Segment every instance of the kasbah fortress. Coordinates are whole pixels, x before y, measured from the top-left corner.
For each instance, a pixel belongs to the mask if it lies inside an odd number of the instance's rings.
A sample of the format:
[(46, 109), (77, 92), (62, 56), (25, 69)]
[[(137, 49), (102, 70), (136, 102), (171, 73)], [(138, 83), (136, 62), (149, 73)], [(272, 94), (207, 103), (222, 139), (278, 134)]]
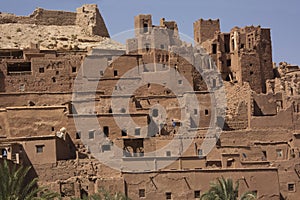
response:
[(281, 61), (278, 65), (273, 63), (270, 29), (257, 26), (235, 27), (228, 33), (221, 32), (219, 19), (200, 19), (194, 22), (194, 45), (181, 40), (176, 22), (162, 18), (159, 25), (153, 25), (151, 15), (137, 15), (134, 19), (134, 37), (126, 39), (126, 46), (111, 40), (103, 19), (96, 5), (84, 5), (73, 12), (55, 11), (38, 8), (29, 16), (18, 16), (6, 13), (0, 13), (0, 160), (7, 160), (18, 165), (32, 166), (32, 176), (38, 177), (39, 184), (59, 193), (63, 199), (96, 193), (101, 186), (112, 192), (120, 192), (132, 199), (200, 199), (201, 194), (209, 189), (209, 183), (222, 176), (239, 182), (239, 192), (251, 191), (257, 194), (257, 199), (272, 200), (287, 199), (296, 200), (300, 198), (300, 68)]

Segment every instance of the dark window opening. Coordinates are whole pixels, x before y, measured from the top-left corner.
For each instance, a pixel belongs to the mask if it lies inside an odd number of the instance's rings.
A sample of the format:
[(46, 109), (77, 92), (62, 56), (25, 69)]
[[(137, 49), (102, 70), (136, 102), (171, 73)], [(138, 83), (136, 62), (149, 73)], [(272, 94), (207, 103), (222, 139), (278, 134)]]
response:
[(164, 49), (165, 47), (162, 43), (160, 46), (161, 49)]
[(95, 131), (94, 130), (90, 130), (88, 134), (89, 138), (90, 139), (94, 139), (94, 135)]
[(250, 71), (250, 75), (253, 75), (255, 73), (252, 71)]
[(252, 64), (251, 62), (249, 65), (250, 67), (254, 65)]
[(7, 63), (7, 73), (9, 74), (14, 73), (27, 72), (31, 72), (31, 62), (24, 62), (20, 63)]
[(224, 37), (224, 45), (225, 53), (230, 53), (230, 35), (229, 34), (225, 34)]
[(227, 67), (230, 67), (231, 65), (231, 59), (229, 59), (225, 62), (227, 63)]
[(200, 198), (200, 190), (196, 190), (195, 192), (194, 190), (194, 198)]
[(77, 71), (76, 67), (72, 67), (72, 73), (75, 73)]
[(212, 54), (216, 54), (217, 52), (217, 44), (212, 44)]
[(267, 152), (266, 151), (262, 151), (263, 155), (262, 160), (267, 160)]
[(290, 192), (294, 192), (295, 190), (295, 184), (293, 183), (288, 183), (288, 191)]
[(154, 117), (158, 117), (158, 109), (153, 109), (152, 112), (152, 116)]
[(166, 195), (166, 199), (172, 199), (172, 193), (170, 192), (166, 192), (165, 195)]
[(116, 70), (114, 70), (114, 76), (118, 76), (118, 71)]
[(111, 145), (107, 144), (109, 145), (103, 145), (101, 146), (102, 152), (109, 151), (111, 150)]
[(36, 145), (36, 153), (42, 153), (44, 150), (44, 145)]
[(139, 195), (140, 199), (141, 197), (145, 197), (145, 189), (139, 189)]
[(143, 32), (146, 33), (148, 32), (148, 25), (149, 24), (145, 23), (143, 25)]
[(52, 77), (52, 82), (55, 83), (56, 82), (56, 78), (54, 77)]
[(54, 131), (56, 129), (53, 127), (51, 127), (51, 131)]
[(178, 80), (178, 84), (182, 85), (181, 84), (184, 82), (182, 80)]
[(169, 157), (171, 156), (171, 151), (166, 151), (166, 156)]
[(135, 128), (135, 135), (138, 136), (140, 135), (140, 128)]
[(205, 109), (205, 115), (207, 116), (209, 113), (208, 109)]
[(103, 132), (106, 137), (110, 136), (109, 135), (109, 127), (108, 126), (104, 126), (103, 128)]
[(82, 132), (78, 131), (76, 133), (76, 139), (80, 139), (81, 137), (81, 133)]
[(56, 75), (59, 75), (59, 71), (56, 71)]
[(242, 50), (245, 46), (245, 44), (241, 44), (241, 48)]
[(194, 115), (197, 115), (198, 114), (198, 110), (196, 109), (194, 109)]
[(101, 77), (102, 76), (104, 75), (104, 74), (102, 70), (100, 72)]
[(44, 67), (40, 67), (39, 69), (39, 73), (44, 73)]
[(127, 136), (127, 130), (125, 129), (124, 128), (121, 132), (122, 136)]

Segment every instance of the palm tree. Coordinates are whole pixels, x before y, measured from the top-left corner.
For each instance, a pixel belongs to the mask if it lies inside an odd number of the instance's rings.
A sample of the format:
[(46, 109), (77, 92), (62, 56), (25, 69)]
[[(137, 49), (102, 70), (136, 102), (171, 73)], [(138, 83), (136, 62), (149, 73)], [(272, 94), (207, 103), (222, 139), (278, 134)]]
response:
[[(27, 183), (26, 181), (28, 173), (32, 167), (26, 167), (14, 165), (10, 166), (7, 160), (4, 160), (0, 167), (0, 175), (1, 179), (0, 186), (0, 200), (45, 200), (52, 199), (59, 196), (57, 195), (59, 194), (48, 191), (44, 188), (38, 188), (36, 187), (38, 179), (34, 178)], [(36, 196), (41, 193), (40, 197)]]
[[(239, 182), (237, 181), (234, 186), (232, 179), (226, 179), (222, 176), (221, 178), (217, 178), (217, 181), (210, 184), (211, 186), (211, 188), (201, 196), (201, 200), (238, 200), (238, 194)], [(240, 198), (240, 200), (252, 200), (256, 199), (256, 194), (252, 192), (247, 192), (243, 194), (242, 194)]]

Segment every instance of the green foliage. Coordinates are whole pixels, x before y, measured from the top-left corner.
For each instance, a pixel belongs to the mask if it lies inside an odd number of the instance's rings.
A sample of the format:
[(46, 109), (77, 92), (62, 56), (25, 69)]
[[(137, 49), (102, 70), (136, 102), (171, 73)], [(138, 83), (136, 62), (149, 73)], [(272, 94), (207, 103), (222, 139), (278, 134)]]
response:
[[(26, 178), (31, 167), (26, 167), (14, 165), (10, 167), (7, 161), (5, 160), (0, 166), (0, 175), (1, 179), (0, 186), (0, 200), (49, 200), (53, 199), (58, 196), (58, 194), (48, 191), (44, 188), (38, 188), (36, 187), (38, 179), (36, 177), (25, 185)], [(40, 193), (40, 197), (36, 197)]]
[[(223, 177), (219, 178), (217, 178), (217, 181), (210, 184), (211, 188), (201, 196), (201, 200), (238, 200), (238, 196), (239, 182), (237, 181), (234, 186), (232, 179), (226, 179)], [(243, 194), (242, 193), (240, 200), (255, 200), (257, 195), (252, 192), (247, 192)]]
[(92, 195), (87, 197), (83, 197), (82, 199), (80, 198), (73, 198), (70, 200), (131, 200), (123, 194), (119, 193), (111, 194), (106, 190), (102, 188), (101, 188), (98, 193)]

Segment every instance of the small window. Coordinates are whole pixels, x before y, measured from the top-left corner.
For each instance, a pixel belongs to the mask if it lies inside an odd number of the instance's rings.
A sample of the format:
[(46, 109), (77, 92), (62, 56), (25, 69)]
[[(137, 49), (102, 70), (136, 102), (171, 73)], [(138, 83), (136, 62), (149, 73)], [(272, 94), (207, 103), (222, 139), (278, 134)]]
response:
[(293, 183), (288, 183), (288, 191), (291, 192), (295, 192), (295, 184)]
[(102, 145), (101, 150), (102, 148), (102, 152), (109, 151), (111, 150), (111, 145), (107, 144), (109, 145)]
[(127, 130), (125, 129), (124, 128), (121, 132), (122, 136), (127, 136)]
[(180, 85), (184, 82), (182, 80), (178, 80), (178, 84)]
[(209, 113), (208, 109), (205, 109), (205, 114), (207, 117)]
[(94, 139), (94, 138), (95, 134), (94, 136), (95, 131), (94, 130), (90, 130), (88, 135), (89, 137), (89, 139)]
[(196, 109), (194, 109), (194, 115), (197, 115), (198, 114), (198, 110)]
[(230, 67), (231, 65), (231, 59), (229, 59), (225, 62), (227, 63), (227, 67)]
[(36, 145), (36, 153), (43, 153), (44, 149), (44, 145)]
[(202, 149), (198, 149), (198, 156), (203, 156), (203, 150)]
[(51, 127), (51, 131), (55, 131), (55, 128), (53, 127)]
[(54, 77), (52, 77), (52, 82), (55, 83), (56, 82), (56, 78)]
[(139, 189), (139, 196), (140, 198), (145, 197), (145, 189)]
[(162, 43), (160, 46), (161, 49), (164, 49), (165, 47)]
[(194, 198), (200, 198), (200, 190), (196, 190), (195, 192), (194, 190)]
[(166, 199), (172, 199), (172, 194), (173, 193), (169, 192), (164, 193), (166, 194)]
[(108, 126), (104, 126), (103, 128), (103, 132), (106, 137), (110, 136), (109, 135), (109, 127)]
[(59, 75), (59, 71), (56, 71), (56, 75)]
[(252, 71), (250, 71), (250, 75), (253, 75), (255, 73)]
[(104, 73), (101, 69), (100, 74), (102, 77), (104, 74)]
[(169, 157), (171, 156), (171, 151), (166, 151), (166, 156)]
[(44, 73), (44, 67), (40, 67), (39, 69), (39, 73)]
[(138, 136), (140, 135), (140, 128), (135, 128), (135, 135)]
[(162, 68), (165, 69), (166, 67), (165, 63), (164, 65), (163, 63)]
[(153, 109), (152, 112), (152, 116), (154, 117), (158, 117), (158, 109)]
[(282, 149), (277, 149), (276, 152), (278, 158), (279, 158), (283, 157), (283, 153)]
[(76, 139), (80, 139), (81, 137), (81, 131), (77, 131), (76, 134)]
[(217, 52), (217, 44), (212, 44), (212, 54), (216, 54)]
[(118, 76), (118, 70), (114, 70), (114, 76)]
[(72, 69), (72, 73), (75, 73), (77, 71), (76, 67), (73, 66)]
[(118, 86), (116, 84), (115, 89), (116, 90), (118, 90)]

